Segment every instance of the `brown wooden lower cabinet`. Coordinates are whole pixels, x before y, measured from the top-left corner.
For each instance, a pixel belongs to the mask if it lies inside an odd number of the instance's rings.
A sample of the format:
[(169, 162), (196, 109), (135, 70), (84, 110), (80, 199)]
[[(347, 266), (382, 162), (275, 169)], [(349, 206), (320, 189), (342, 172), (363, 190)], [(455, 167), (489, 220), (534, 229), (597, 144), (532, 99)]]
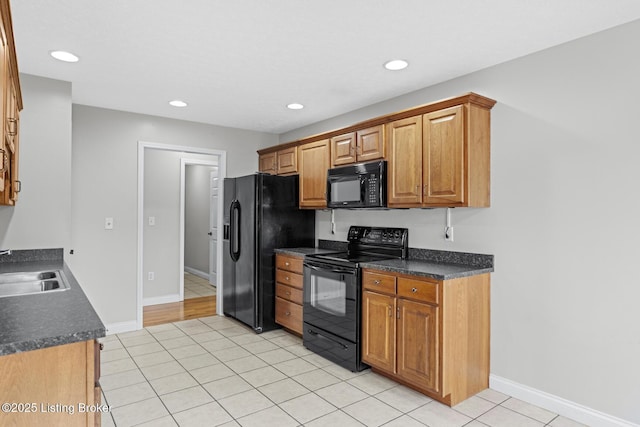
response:
[(489, 384), (490, 274), (441, 281), (415, 276), (364, 269), (363, 274), (363, 298), (362, 347), (363, 361), (371, 365), (373, 370), (419, 391), (445, 404), (452, 406), (487, 388)]
[(0, 357), (0, 402), (4, 404), (0, 419), (0, 426), (101, 426), (101, 411), (106, 409), (101, 404), (101, 390), (99, 384), (99, 345), (95, 340), (91, 340), (8, 355)]
[(297, 334), (302, 335), (303, 329), (302, 307), (303, 301), (303, 258), (282, 254), (276, 254), (276, 281), (275, 322)]

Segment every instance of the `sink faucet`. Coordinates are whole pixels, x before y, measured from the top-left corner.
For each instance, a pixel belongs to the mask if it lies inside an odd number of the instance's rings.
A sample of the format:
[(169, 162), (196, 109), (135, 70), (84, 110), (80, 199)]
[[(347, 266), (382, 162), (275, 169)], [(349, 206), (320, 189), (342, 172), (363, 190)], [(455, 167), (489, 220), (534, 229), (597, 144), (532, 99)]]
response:
[(12, 254), (12, 250), (10, 249), (6, 250), (0, 250), (0, 255), (10, 255)]

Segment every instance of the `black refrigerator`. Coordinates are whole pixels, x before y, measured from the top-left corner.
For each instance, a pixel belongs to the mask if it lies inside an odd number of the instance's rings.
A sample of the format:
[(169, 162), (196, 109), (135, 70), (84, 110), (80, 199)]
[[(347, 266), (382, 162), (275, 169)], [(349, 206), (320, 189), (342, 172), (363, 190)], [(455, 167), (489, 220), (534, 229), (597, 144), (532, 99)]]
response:
[(277, 176), (260, 173), (242, 177), (224, 179), (223, 262), (223, 313), (240, 321), (251, 327), (258, 333), (278, 328), (275, 322), (275, 248), (294, 247), (313, 247), (315, 243), (315, 212), (311, 210), (299, 210), (298, 205), (298, 176)]

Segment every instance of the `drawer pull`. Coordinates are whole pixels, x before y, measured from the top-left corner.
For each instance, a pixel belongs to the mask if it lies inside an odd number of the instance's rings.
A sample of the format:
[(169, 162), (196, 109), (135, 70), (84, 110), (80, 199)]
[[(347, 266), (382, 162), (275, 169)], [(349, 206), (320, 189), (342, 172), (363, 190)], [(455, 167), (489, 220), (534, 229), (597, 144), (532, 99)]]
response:
[(381, 281), (377, 279), (373, 281), (374, 285), (380, 285), (381, 283)]
[(290, 263), (289, 262), (285, 262), (285, 266), (290, 266)]
[(291, 294), (291, 292), (289, 291), (284, 292), (286, 293), (286, 295), (290, 296)]
[(411, 291), (414, 293), (415, 293), (419, 290), (418, 289), (414, 287)]
[(289, 276), (285, 276), (285, 280), (290, 281), (290, 280)]
[(287, 316), (290, 316), (291, 314), (291, 313), (287, 311), (286, 313), (285, 311), (285, 315)]
[(388, 305), (388, 316), (391, 317), (392, 317), (392, 306), (390, 305)]

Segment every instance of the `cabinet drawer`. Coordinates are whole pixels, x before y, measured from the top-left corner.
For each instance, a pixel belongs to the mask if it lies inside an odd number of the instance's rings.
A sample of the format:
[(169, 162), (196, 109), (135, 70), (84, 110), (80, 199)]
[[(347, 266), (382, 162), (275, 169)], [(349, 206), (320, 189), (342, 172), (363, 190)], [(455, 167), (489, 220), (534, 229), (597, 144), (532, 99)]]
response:
[(277, 323), (297, 333), (302, 334), (303, 329), (302, 310), (302, 306), (283, 299), (279, 297), (276, 297), (276, 314), (275, 318)]
[(368, 271), (364, 271), (363, 274), (362, 285), (363, 283), (363, 289), (368, 290), (390, 294), (396, 294), (396, 276), (391, 275), (376, 273)]
[(289, 301), (302, 305), (303, 301), (303, 290), (284, 285), (280, 283), (276, 283), (276, 296)]
[(293, 272), (301, 274), (303, 273), (303, 259), (299, 258), (292, 257), (284, 255), (277, 255), (276, 260), (276, 268)]
[(304, 275), (278, 269), (276, 272), (276, 282), (302, 289), (303, 280), (303, 276)]
[(438, 304), (438, 294), (439, 284), (436, 282), (432, 282), (399, 277), (398, 280), (398, 288), (397, 292), (398, 296), (420, 301), (422, 301), (434, 304)]

